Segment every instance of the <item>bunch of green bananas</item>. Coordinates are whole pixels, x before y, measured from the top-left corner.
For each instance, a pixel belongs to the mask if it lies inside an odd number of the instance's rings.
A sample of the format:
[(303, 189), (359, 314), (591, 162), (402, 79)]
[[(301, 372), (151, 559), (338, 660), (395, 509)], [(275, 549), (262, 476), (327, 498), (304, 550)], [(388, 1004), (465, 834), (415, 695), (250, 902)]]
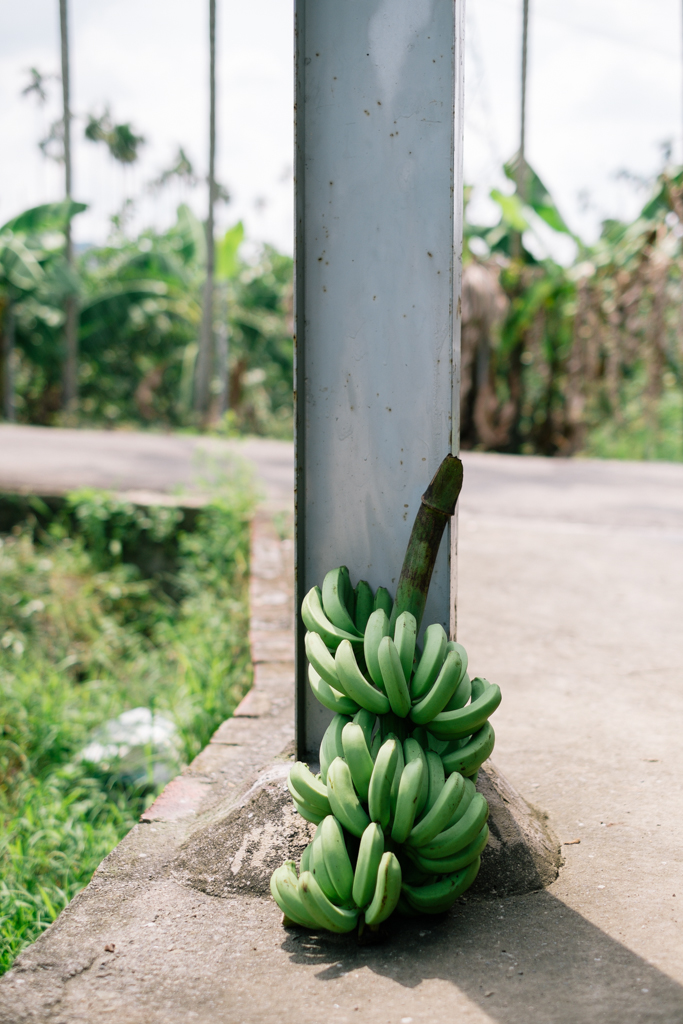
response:
[(270, 891), (287, 918), (297, 924), (346, 932), (363, 923), (374, 929), (395, 910), (406, 914), (439, 913), (447, 909), (474, 882), (488, 835), (488, 804), (474, 788), (480, 765), (491, 755), (496, 737), (488, 720), (502, 699), (498, 686), (479, 678), (469, 679), (466, 649), (448, 638), (440, 623), (427, 627), (422, 652), (416, 646), (418, 623), (411, 611), (398, 612), (387, 590), (380, 587), (375, 595), (364, 580), (353, 589), (348, 570), (344, 566), (328, 572), (321, 588), (312, 588), (301, 605), (311, 688), (318, 700), (335, 714), (320, 745), (320, 775), (315, 777), (301, 761), (292, 766), (288, 786), (299, 814), (319, 826), (315, 837), (302, 856), (300, 875), (289, 861), (273, 874)]

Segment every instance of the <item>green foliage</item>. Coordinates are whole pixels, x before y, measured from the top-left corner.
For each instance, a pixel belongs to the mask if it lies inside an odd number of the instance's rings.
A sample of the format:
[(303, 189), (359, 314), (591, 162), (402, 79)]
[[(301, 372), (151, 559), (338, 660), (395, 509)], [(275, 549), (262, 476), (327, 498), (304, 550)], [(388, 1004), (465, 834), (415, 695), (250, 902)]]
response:
[[(80, 421), (97, 425), (150, 424), (180, 427), (194, 426), (191, 401), (206, 259), (205, 228), (186, 205), (179, 206), (176, 222), (166, 232), (145, 231), (134, 239), (116, 230), (107, 245), (86, 251), (79, 259), (77, 278), (70, 274), (61, 254), (64, 238), (56, 228), (83, 206), (58, 204), (28, 212), (9, 224), (0, 239), (0, 265), (23, 289), (16, 302), (16, 343), (21, 359), (17, 375), (17, 409), (19, 421), (47, 424), (59, 422), (62, 350), (63, 304), (67, 294), (79, 293)], [(239, 251), (245, 234), (240, 222), (227, 231), (216, 245), (215, 325), (217, 334), (226, 322), (229, 347), (229, 416), (226, 426), (231, 431), (292, 436), (292, 261), (266, 245), (253, 262), (245, 262)], [(25, 232), (31, 230), (30, 238), (50, 242), (52, 249), (37, 250), (38, 242), (26, 243)]]
[[(490, 193), (501, 209), (500, 223), (490, 228), (467, 224), (464, 287), (470, 281), (474, 298), (463, 306), (463, 358), (467, 361), (462, 426), (463, 445), (514, 452), (569, 455), (579, 451), (630, 458), (681, 458), (681, 424), (675, 413), (683, 386), (680, 310), (683, 302), (683, 171), (663, 171), (651, 198), (633, 224), (606, 221), (600, 240), (590, 248), (580, 245), (576, 266), (566, 269), (549, 257), (539, 260), (532, 236), (534, 215), (559, 234), (571, 234), (542, 182), (530, 167), (526, 168), (526, 203), (515, 194)], [(512, 163), (505, 168), (509, 178), (516, 181), (519, 167)], [(467, 268), (477, 262), (477, 251), (481, 271), (472, 275)]]
[[(115, 774), (82, 762), (78, 755), (99, 726), (129, 708), (146, 707), (171, 719), (178, 729), (184, 763), (193, 758), (235, 706), (250, 684), (247, 632), (248, 519), (252, 502), (249, 490), (237, 474), (226, 498), (200, 512), (194, 530), (181, 530), (174, 510), (143, 511), (97, 493), (73, 495), (66, 511), (54, 516), (46, 531), (31, 517), (2, 538), (0, 604), (0, 971), (7, 968), (23, 946), (34, 939), (88, 880), (96, 866), (135, 822), (157, 792), (152, 785), (133, 787)], [(146, 575), (135, 560), (148, 537), (173, 548), (173, 586), (169, 589), (169, 573)]]

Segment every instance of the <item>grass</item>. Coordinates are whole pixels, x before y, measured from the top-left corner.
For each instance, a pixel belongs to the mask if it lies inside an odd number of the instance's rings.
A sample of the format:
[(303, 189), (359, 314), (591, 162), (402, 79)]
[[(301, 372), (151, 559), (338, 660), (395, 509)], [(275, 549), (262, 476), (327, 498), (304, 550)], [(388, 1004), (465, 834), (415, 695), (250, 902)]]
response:
[[(228, 499), (202, 510), (193, 531), (185, 530), (175, 509), (142, 510), (98, 494), (74, 495), (63, 512), (50, 516), (35, 502), (37, 512), (0, 537), (0, 973), (6, 970), (24, 946), (34, 940), (88, 881), (96, 867), (126, 833), (159, 790), (151, 774), (134, 784), (115, 765), (92, 765), (78, 755), (102, 724), (130, 708), (143, 706), (174, 721), (178, 737), (175, 769), (193, 758), (251, 685), (247, 635), (248, 522), (252, 500), (245, 482), (237, 480)], [(153, 563), (161, 567), (152, 573), (140, 568)]]

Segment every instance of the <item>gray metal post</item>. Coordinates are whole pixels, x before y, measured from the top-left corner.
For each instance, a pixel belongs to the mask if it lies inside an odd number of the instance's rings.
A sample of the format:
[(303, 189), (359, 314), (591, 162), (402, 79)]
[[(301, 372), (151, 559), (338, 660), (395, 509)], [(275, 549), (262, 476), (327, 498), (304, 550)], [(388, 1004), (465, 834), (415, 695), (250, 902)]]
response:
[[(297, 601), (335, 565), (347, 564), (354, 582), (361, 578), (394, 591), (412, 524), (423, 491), (445, 454), (457, 448), (457, 361), (454, 357), (454, 294), (459, 283), (459, 244), (454, 250), (454, 186), (461, 190), (461, 108), (455, 96), (460, 95), (462, 0), (426, 0), (296, 0), (296, 309)], [(317, 704), (307, 686), (302, 626), (300, 622), (297, 649), (298, 746), (300, 755), (314, 755), (330, 714)], [(445, 537), (433, 577), (424, 621), (451, 624), (450, 545)]]

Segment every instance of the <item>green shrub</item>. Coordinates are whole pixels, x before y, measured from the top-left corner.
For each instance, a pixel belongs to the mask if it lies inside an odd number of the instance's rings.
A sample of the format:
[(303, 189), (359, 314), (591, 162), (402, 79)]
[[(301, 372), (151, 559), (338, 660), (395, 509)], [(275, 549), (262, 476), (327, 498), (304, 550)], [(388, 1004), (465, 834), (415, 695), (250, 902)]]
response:
[[(145, 707), (174, 721), (183, 753), (176, 767), (191, 760), (238, 703), (250, 684), (247, 607), (249, 491), (239, 480), (226, 498), (200, 511), (192, 530), (181, 529), (175, 509), (143, 510), (95, 492), (76, 495), (43, 528), (31, 517), (1, 538), (0, 572), (0, 971), (5, 970), (23, 946), (34, 940), (89, 879), (97, 865), (131, 827), (159, 789), (151, 781), (133, 786), (108, 769), (81, 762), (79, 754), (99, 726), (130, 708)], [(145, 549), (141, 539), (164, 545), (173, 568), (147, 576), (132, 558)]]

